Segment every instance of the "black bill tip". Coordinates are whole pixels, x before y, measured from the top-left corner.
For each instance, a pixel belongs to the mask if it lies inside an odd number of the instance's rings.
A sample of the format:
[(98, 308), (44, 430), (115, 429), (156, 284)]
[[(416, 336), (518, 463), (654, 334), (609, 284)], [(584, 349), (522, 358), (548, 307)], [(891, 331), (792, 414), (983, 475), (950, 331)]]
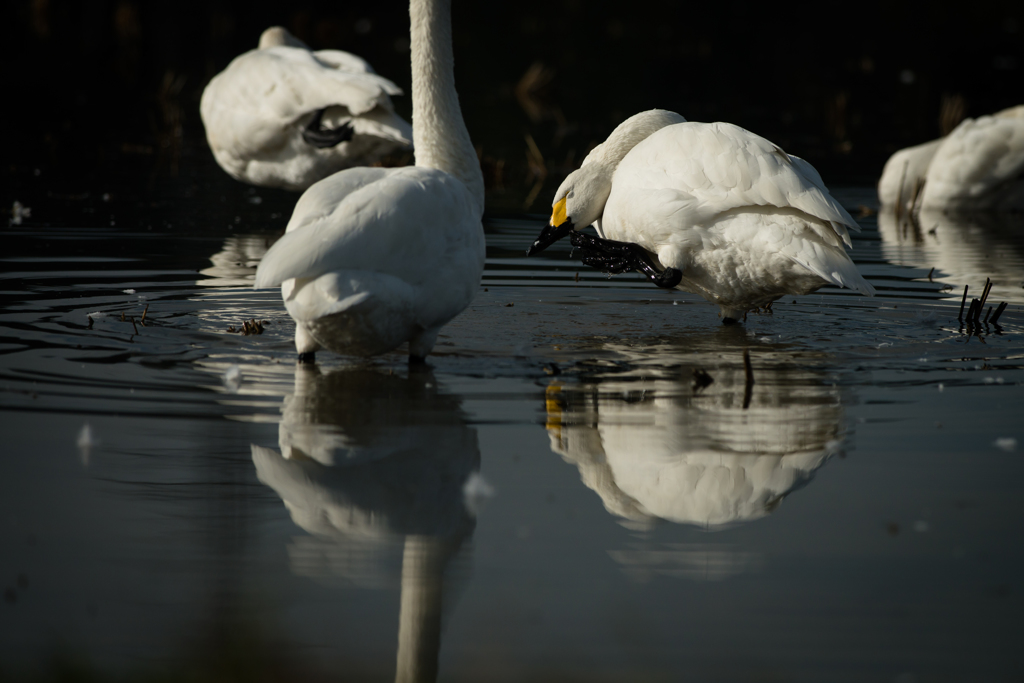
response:
[(574, 227), (571, 221), (567, 220), (557, 227), (550, 224), (546, 225), (540, 234), (527, 251), (527, 256), (532, 256), (542, 251), (555, 242), (570, 234)]

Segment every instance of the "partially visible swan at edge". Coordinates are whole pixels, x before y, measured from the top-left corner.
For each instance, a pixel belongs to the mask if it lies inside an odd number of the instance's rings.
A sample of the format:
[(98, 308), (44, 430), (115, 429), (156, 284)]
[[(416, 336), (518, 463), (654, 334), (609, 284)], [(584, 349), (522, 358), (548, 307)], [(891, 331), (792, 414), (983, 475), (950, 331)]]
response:
[(340, 50), (312, 50), (282, 27), (272, 27), (263, 32), (258, 48), (238, 56), (204, 88), (200, 109), (209, 144), (219, 165), (232, 177), (252, 184), (302, 191), (315, 182), (342, 169), (375, 162), (387, 154), (410, 147), (412, 136), (410, 125), (394, 112), (390, 96), (401, 94), (401, 90), (389, 80), (377, 75), (364, 59)]
[(581, 167), (568, 176), (555, 194), (551, 221), (527, 253), (534, 254), (573, 231), (594, 224), (601, 239), (573, 232), (573, 244), (583, 249), (584, 262), (610, 272), (638, 269), (656, 284), (695, 293), (719, 305), (723, 323), (744, 320), (747, 311), (766, 306), (783, 295), (806, 294), (828, 284), (856, 289), (867, 296), (875, 292), (859, 273), (842, 245), (852, 246), (847, 229), (860, 230), (856, 222), (829, 194), (816, 170), (803, 159), (789, 155), (765, 139), (729, 123), (693, 123), (670, 111), (652, 110), (629, 117), (586, 157)]
[(281, 286), (286, 309), (296, 322), (296, 347), (301, 361), (312, 361), (314, 352), (322, 347), (341, 353), (366, 356), (387, 352), (408, 341), (410, 362), (422, 361), (432, 349), (440, 328), (467, 306), (477, 292), (483, 267), (485, 243), (481, 219), (484, 202), (483, 177), (460, 110), (455, 84), (450, 17), (450, 0), (410, 0), (415, 166), (402, 168), (359, 168), (342, 171), (312, 186), (299, 199), (284, 236), (271, 247), (257, 269), (255, 287)]
[(878, 196), (883, 207), (897, 207), (907, 210), (929, 209), (976, 210), (1024, 210), (1024, 104), (986, 116), (962, 121), (948, 136), (898, 151), (887, 161), (878, 184)]

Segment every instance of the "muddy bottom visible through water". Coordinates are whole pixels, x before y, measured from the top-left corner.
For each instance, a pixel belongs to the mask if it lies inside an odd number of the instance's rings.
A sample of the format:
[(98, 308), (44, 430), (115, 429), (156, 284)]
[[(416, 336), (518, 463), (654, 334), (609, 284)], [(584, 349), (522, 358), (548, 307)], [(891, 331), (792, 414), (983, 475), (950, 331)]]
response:
[[(252, 290), (254, 267), (288, 220), (287, 197), (224, 183), (203, 211), (93, 196), (36, 198), (31, 219), (4, 229), (0, 293), (0, 416), (4, 441), (0, 481), (0, 679), (211, 680), (677, 681), (682, 680), (1019, 681), (1024, 615), (1024, 425), (1024, 226), (1020, 217), (902, 224), (860, 209), (875, 201), (871, 188), (838, 188), (834, 194), (862, 221), (852, 257), (879, 294), (871, 299), (833, 288), (777, 301), (772, 315), (751, 315), (744, 325), (722, 326), (715, 308), (694, 295), (657, 290), (635, 275), (607, 277), (570, 259), (568, 243), (526, 259), (538, 221), (487, 218), (488, 262), (479, 294), (468, 310), (444, 328), (426, 369), (410, 370), (400, 352), (361, 362), (321, 352), (314, 367), (295, 365), (293, 327), (276, 290)], [(963, 326), (958, 319), (964, 284), (978, 297), (988, 276), (995, 282), (988, 304), (1009, 303), (997, 325)], [(42, 224), (46, 200), (63, 206), (65, 220)]]

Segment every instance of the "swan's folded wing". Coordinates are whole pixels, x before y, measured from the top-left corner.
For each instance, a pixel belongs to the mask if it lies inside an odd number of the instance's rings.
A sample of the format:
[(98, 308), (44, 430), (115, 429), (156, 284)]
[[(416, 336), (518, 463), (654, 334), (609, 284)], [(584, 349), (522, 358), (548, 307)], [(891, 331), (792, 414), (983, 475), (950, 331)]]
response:
[(977, 119), (966, 119), (947, 137), (935, 155), (928, 173), (925, 189), (925, 203), (930, 202), (932, 198), (944, 198), (955, 204), (959, 198), (968, 201), (982, 198), (1008, 181), (1019, 178), (1024, 170), (1024, 117), (1013, 116), (1005, 111), (996, 116), (984, 116)]
[(613, 188), (631, 184), (638, 187), (671, 189), (677, 193), (679, 204), (672, 210), (692, 224), (708, 224), (726, 212), (749, 207), (771, 207), (797, 210), (821, 222), (820, 237), (829, 244), (851, 243), (846, 229), (860, 230), (856, 221), (826, 190), (817, 172), (804, 160), (792, 157), (767, 140), (734, 125), (725, 123), (680, 123), (660, 130), (635, 147), (622, 161), (615, 173)]

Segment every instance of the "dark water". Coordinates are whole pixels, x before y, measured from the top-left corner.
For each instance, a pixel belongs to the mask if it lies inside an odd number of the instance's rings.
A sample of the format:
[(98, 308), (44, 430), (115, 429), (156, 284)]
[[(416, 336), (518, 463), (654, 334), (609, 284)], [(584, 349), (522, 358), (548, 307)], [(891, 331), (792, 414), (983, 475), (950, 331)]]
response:
[[(864, 214), (853, 257), (880, 293), (873, 300), (832, 289), (776, 304), (773, 316), (752, 316), (744, 326), (722, 327), (716, 308), (693, 296), (655, 290), (634, 275), (611, 278), (583, 270), (564, 249), (525, 259), (538, 225), (518, 218), (488, 220), (488, 268), (476, 302), (442, 333), (428, 370), (410, 373), (400, 353), (361, 363), (322, 353), (317, 368), (295, 367), (289, 320), (276, 292), (250, 289), (254, 267), (287, 218), (288, 197), (229, 185), (228, 196), (135, 203), (108, 196), (35, 198), (34, 214), (62, 218), (5, 227), (0, 283), (0, 548), (0, 677), (299, 680), (777, 680), (1018, 681), (1024, 600), (1021, 493), (1024, 390), (1024, 245), (1021, 221), (897, 225)], [(986, 275), (996, 280), (990, 302), (1010, 301), (998, 325), (964, 330), (956, 320), (964, 284), (979, 294)], [(874, 202), (870, 187), (835, 192), (852, 211)], [(268, 321), (261, 335), (234, 333), (249, 319)], [(743, 352), (749, 351), (754, 382), (747, 383)], [(701, 370), (713, 383), (694, 386)]]

